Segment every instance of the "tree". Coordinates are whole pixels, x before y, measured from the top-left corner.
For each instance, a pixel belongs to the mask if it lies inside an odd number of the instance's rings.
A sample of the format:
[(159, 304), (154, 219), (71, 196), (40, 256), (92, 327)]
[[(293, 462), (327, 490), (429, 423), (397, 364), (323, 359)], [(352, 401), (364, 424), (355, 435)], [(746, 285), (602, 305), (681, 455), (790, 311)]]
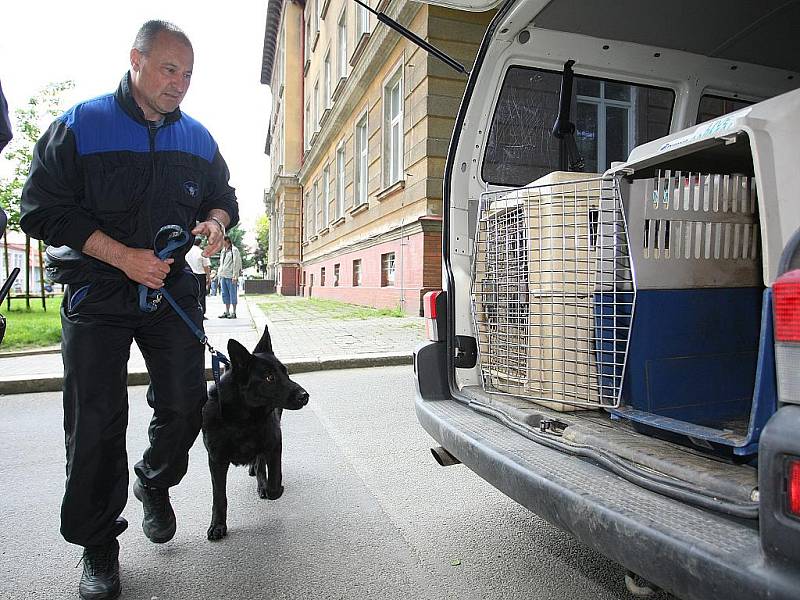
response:
[(257, 247), (254, 253), (254, 260), (259, 271), (262, 275), (266, 273), (267, 263), (269, 255), (270, 221), (268, 216), (264, 214), (257, 219), (256, 225)]
[[(63, 93), (75, 86), (73, 81), (64, 81), (50, 84), (29, 99), (26, 107), (15, 110), (16, 126), (10, 149), (4, 154), (4, 158), (14, 163), (13, 174), (10, 180), (0, 179), (0, 204), (8, 216), (8, 229), (19, 231), (21, 192), (31, 167), (34, 145), (41, 135), (43, 124), (62, 113), (61, 102)], [(26, 307), (30, 309), (30, 237), (26, 235), (25, 270), (25, 287)], [(44, 278), (40, 277), (40, 294), (43, 306), (46, 311)], [(38, 246), (41, 269), (42, 242), (38, 241)], [(8, 272), (7, 255), (6, 251), (6, 272)]]
[(11, 230), (19, 231), (20, 204), (22, 188), (30, 170), (33, 148), (36, 142), (41, 136), (43, 124), (62, 113), (61, 94), (75, 86), (72, 80), (50, 84), (29, 99), (26, 107), (15, 110), (16, 125), (13, 139), (2, 158), (14, 163), (13, 176), (9, 179), (0, 179), (0, 203), (8, 216), (8, 226)]

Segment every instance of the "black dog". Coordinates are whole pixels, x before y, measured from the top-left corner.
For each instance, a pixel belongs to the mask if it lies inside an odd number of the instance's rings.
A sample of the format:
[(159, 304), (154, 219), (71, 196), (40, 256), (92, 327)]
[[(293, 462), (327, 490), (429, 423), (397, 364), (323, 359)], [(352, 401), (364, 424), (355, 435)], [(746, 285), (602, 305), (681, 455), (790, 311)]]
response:
[(207, 534), (209, 540), (219, 540), (227, 534), (227, 510), (226, 479), (229, 465), (250, 465), (250, 476), (255, 475), (259, 497), (277, 500), (283, 493), (281, 466), (282, 441), (280, 423), (283, 409), (297, 410), (308, 403), (308, 393), (289, 378), (287, 369), (274, 355), (268, 330), (266, 328), (252, 355), (234, 339), (229, 340), (228, 349), (231, 365), (221, 378), (219, 386), (211, 385), (208, 400), (203, 410), (203, 439), (208, 452), (213, 491), (212, 519)]

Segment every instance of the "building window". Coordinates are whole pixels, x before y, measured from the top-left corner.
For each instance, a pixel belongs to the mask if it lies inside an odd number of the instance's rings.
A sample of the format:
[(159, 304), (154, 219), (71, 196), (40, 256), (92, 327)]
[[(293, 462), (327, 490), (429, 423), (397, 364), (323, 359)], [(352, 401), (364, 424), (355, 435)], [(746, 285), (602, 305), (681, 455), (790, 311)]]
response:
[(319, 83), (318, 79), (315, 83), (313, 91), (313, 106), (314, 122), (313, 131), (315, 132), (319, 130), (320, 112)]
[(347, 76), (348, 59), (347, 56), (347, 29), (346, 20), (347, 14), (345, 7), (340, 16), (337, 25), (337, 73), (340, 79)]
[(312, 204), (312, 233), (317, 233), (319, 229), (318, 225), (319, 195), (319, 182), (315, 181), (313, 185)]
[(355, 183), (355, 198), (354, 205), (359, 206), (367, 202), (368, 160), (367, 121), (368, 114), (365, 112), (361, 119), (357, 122), (355, 130), (355, 175), (354, 179)]
[(323, 99), (325, 109), (330, 108), (331, 104), (331, 95), (332, 91), (331, 82), (331, 73), (330, 50), (325, 55), (323, 71)]
[(323, 197), (322, 202), (322, 226), (327, 227), (329, 223), (329, 213), (330, 191), (331, 182), (330, 177), (329, 168), (327, 164), (323, 171), (322, 192)]
[(369, 32), (369, 13), (367, 9), (361, 5), (357, 5), (356, 10), (357, 13), (356, 18), (356, 40), (358, 41), (361, 37), (363, 35)]
[(326, 284), (326, 278), (325, 267), (322, 267), (320, 271), (320, 286), (324, 287)]
[(384, 157), (384, 186), (388, 187), (403, 178), (403, 104), (402, 81), (402, 66), (397, 71), (385, 85), (383, 97), (384, 105), (384, 125), (383, 129)]
[(334, 267), (334, 275), (333, 284), (334, 288), (339, 286), (340, 268), (340, 264), (335, 264)]
[(306, 16), (305, 38), (306, 38), (305, 43), (306, 61), (311, 54), (312, 32), (312, 27), (311, 16), (310, 14)]
[(362, 285), (361, 264), (361, 259), (357, 259), (353, 261), (353, 279), (352, 284), (355, 288)]
[(304, 134), (304, 146), (307, 151), (310, 147), (310, 133), (311, 117), (311, 113), (310, 104), (306, 104), (305, 111)]
[(308, 191), (305, 196), (305, 228), (303, 237), (307, 242), (311, 236), (313, 232), (312, 223), (312, 216), (311, 195)]
[(388, 286), (394, 286), (395, 282), (395, 253), (393, 252), (381, 254), (381, 286), (385, 287)]
[(576, 130), (576, 142), (585, 161), (586, 172), (602, 172), (613, 161), (625, 160), (635, 144), (634, 132), (636, 128), (632, 86), (614, 82), (585, 79), (577, 79), (577, 100), (576, 123), (587, 125)]
[(344, 213), (345, 199), (345, 150), (344, 143), (341, 142), (336, 152), (336, 219), (343, 217)]

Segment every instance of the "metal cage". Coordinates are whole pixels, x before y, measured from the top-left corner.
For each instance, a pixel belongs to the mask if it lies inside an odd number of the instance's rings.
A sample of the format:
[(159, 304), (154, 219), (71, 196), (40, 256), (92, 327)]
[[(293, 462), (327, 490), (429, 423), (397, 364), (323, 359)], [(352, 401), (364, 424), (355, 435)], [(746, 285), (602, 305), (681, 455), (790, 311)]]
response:
[(483, 194), (480, 199), (477, 230), (474, 243), (472, 282), (472, 313), (478, 337), (479, 362), (485, 391), (514, 395), (559, 410), (618, 406), (635, 299), (634, 281), (629, 256), (627, 228), (617, 179), (574, 173), (553, 173), (523, 188)]

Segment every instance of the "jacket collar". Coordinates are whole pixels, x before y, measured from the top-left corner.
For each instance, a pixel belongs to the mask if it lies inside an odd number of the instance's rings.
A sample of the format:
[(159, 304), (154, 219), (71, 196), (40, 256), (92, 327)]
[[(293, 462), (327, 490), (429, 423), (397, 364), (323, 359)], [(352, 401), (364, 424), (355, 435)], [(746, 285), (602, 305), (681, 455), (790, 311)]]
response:
[[(124, 111), (136, 121), (144, 125), (148, 125), (148, 121), (145, 118), (143, 112), (134, 99), (131, 89), (131, 85), (130, 72), (127, 72), (123, 77), (114, 95), (116, 100), (120, 104)], [(164, 116), (164, 124), (169, 124), (179, 120), (182, 115), (179, 107), (172, 112)]]

